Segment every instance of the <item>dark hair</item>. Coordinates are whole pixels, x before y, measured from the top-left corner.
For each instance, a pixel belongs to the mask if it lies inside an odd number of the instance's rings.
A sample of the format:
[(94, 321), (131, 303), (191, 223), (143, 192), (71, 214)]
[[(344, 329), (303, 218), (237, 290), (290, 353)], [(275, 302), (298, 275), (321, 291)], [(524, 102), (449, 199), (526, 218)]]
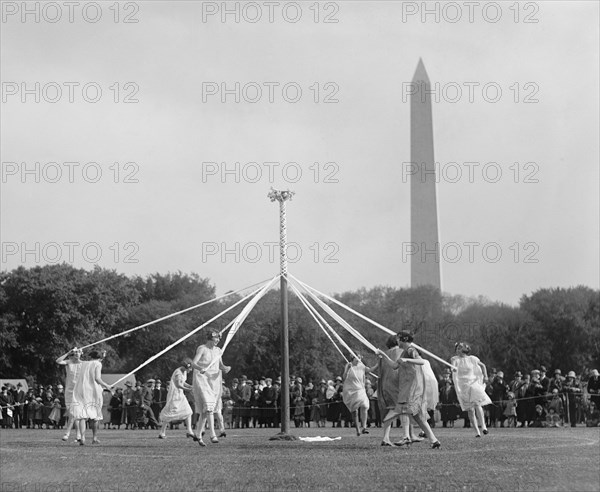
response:
[(220, 338), (220, 333), (216, 330), (209, 330), (206, 335), (207, 340), (211, 340), (213, 337), (213, 336), (218, 335)]
[(193, 360), (188, 357), (182, 359), (180, 366), (181, 367), (185, 367), (187, 371), (188, 370), (191, 368), (192, 361)]
[(94, 350), (89, 353), (89, 357), (92, 359), (97, 359), (95, 360), (103, 359), (106, 353), (106, 351), (102, 350)]
[(396, 335), (392, 335), (387, 339), (386, 343), (386, 347), (389, 349), (398, 346), (398, 342), (397, 337)]
[(414, 339), (413, 334), (409, 331), (405, 330), (401, 330), (396, 335), (399, 341), (403, 342), (408, 343), (412, 342)]
[(465, 342), (457, 342), (455, 345), (455, 351), (460, 348), (462, 352), (468, 355), (471, 351), (471, 349), (470, 345)]

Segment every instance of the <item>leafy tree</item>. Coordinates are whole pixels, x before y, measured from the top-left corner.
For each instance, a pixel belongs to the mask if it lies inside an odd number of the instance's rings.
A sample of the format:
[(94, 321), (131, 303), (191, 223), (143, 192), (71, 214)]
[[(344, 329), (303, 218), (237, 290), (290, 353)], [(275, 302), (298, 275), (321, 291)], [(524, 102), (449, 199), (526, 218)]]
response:
[(3, 354), (0, 370), (3, 374), (34, 377), (43, 383), (53, 382), (62, 376), (62, 370), (54, 362), (57, 357), (76, 345), (80, 346), (100, 339), (112, 331), (122, 317), (126, 315), (128, 308), (137, 302), (138, 294), (128, 278), (113, 271), (96, 268), (92, 271), (74, 268), (66, 264), (27, 268), (22, 267), (0, 274), (0, 328), (2, 335)]
[(545, 336), (551, 343), (550, 355), (553, 367), (565, 370), (574, 370), (579, 373), (593, 365), (597, 365), (600, 358), (600, 337), (598, 336), (600, 324), (599, 292), (584, 286), (579, 286), (572, 288), (541, 289), (528, 296), (523, 296), (520, 301), (521, 308), (531, 316), (541, 327)]

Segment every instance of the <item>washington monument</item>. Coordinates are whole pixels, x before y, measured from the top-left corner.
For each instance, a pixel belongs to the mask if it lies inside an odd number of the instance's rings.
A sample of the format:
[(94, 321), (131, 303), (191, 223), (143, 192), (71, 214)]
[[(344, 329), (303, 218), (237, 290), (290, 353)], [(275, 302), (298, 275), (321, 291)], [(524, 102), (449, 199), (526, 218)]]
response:
[(434, 158), (430, 82), (422, 60), (420, 59), (412, 81), (412, 89), (410, 98), (411, 114), (411, 165), (415, 171), (411, 173), (411, 245), (416, 251), (411, 257), (411, 287), (429, 285), (441, 289), (438, 232), (436, 193), (435, 163)]

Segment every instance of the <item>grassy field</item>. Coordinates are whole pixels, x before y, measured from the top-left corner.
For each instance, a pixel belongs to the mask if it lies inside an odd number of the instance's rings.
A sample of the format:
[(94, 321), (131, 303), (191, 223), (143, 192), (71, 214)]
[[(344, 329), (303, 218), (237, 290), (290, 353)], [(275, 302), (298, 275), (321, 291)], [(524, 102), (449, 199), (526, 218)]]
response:
[[(371, 434), (356, 437), (351, 429), (328, 429), (290, 429), (294, 436), (341, 436), (342, 440), (313, 443), (298, 441), (268, 441), (275, 433), (273, 429), (231, 429), (219, 444), (209, 444), (204, 449), (185, 437), (185, 430), (167, 431), (167, 440), (158, 440), (156, 431), (128, 431), (106, 430), (99, 433), (100, 444), (91, 446), (91, 433), (86, 446), (61, 442), (61, 430), (0, 430), (0, 479), (2, 492), (145, 491), (281, 491), (389, 490), (410, 492), (459, 491), (463, 492), (532, 490), (537, 491), (565, 490), (574, 491), (600, 490), (600, 430), (583, 428), (543, 429), (492, 429), (489, 435), (476, 440), (471, 429), (435, 429), (442, 446), (441, 450), (432, 450), (426, 441), (412, 445), (410, 449), (381, 447), (381, 429), (371, 429)], [(393, 428), (392, 439), (400, 434)]]

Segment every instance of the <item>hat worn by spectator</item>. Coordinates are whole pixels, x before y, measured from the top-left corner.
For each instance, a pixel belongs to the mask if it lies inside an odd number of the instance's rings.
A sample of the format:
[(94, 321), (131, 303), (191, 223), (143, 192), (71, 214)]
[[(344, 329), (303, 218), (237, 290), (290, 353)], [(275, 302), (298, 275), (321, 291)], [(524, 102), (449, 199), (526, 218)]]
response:
[(557, 374), (561, 375), (562, 373), (560, 369), (556, 369), (554, 372), (555, 376)]
[(574, 371), (569, 371), (567, 375), (567, 378), (576, 378), (576, 375)]
[(246, 375), (242, 375), (241, 378), (242, 381), (247, 381), (248, 379)]
[(299, 378), (296, 378), (296, 382), (298, 383), (302, 383), (303, 381), (301, 377), (297, 377)]
[(237, 378), (233, 378), (232, 383), (239, 383), (239, 380)]
[(279, 377), (281, 376), (277, 377), (276, 382), (280, 384), (281, 384), (281, 377)]
[(22, 384), (19, 382), (17, 385), (17, 387), (22, 387)]
[(139, 381), (136, 381), (136, 386), (141, 386), (142, 385), (141, 381), (137, 380)]
[(502, 371), (498, 371), (497, 373), (497, 377), (502, 378), (504, 377), (504, 373)]
[(338, 376), (334, 379), (337, 381), (342, 381), (342, 380), (341, 376)]
[(443, 374), (451, 374), (451, 370), (449, 368), (445, 368), (443, 371)]
[(57, 389), (63, 389), (64, 388), (62, 384), (58, 384), (60, 385), (57, 385)]
[(132, 387), (132, 383), (130, 381), (126, 381), (125, 384), (125, 386)]
[(321, 381), (320, 379), (320, 384), (325, 384), (326, 386), (327, 382), (323, 379)]
[(547, 370), (545, 366), (543, 365), (540, 366), (540, 371), (543, 372), (547, 372)]
[(146, 384), (151, 384), (155, 383), (155, 380), (153, 379), (148, 379), (146, 382)]
[(158, 384), (163, 382), (159, 379), (156, 379), (156, 383)]
[(537, 374), (538, 376), (540, 373), (540, 371), (536, 369), (535, 369), (531, 371), (531, 375)]
[(522, 373), (519, 371), (518, 370), (515, 374), (515, 377), (522, 377)]
[(598, 370), (596, 369), (594, 369), (591, 371), (591, 375), (594, 376), (600, 376), (600, 374)]

